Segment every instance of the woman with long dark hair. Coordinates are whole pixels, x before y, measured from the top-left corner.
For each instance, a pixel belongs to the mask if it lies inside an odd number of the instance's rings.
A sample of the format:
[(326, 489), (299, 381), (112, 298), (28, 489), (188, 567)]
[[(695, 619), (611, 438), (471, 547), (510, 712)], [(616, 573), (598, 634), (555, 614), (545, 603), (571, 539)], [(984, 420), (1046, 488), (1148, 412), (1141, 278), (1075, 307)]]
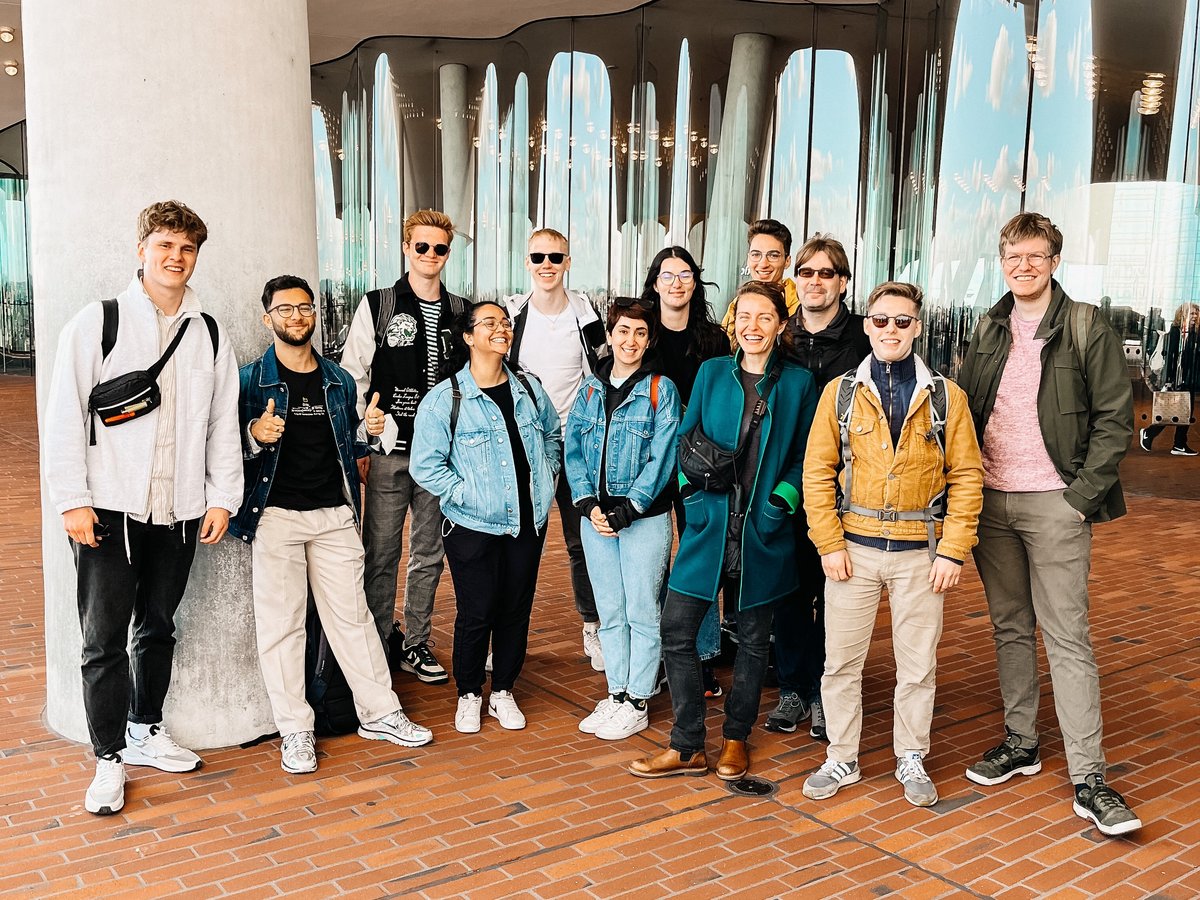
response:
[(453, 673), (459, 696), (454, 727), (465, 734), (479, 731), (486, 657), (490, 640), (494, 649), (488, 712), (506, 729), (524, 729), (526, 722), (512, 694), (526, 656), (529, 623), (548, 514), (562, 460), (562, 448), (558, 414), (538, 382), (508, 368), (505, 362), (514, 331), (506, 309), (490, 301), (469, 306), (455, 324), (455, 333), (470, 352), (467, 364), (428, 393), (417, 410), (410, 467), (415, 482), (440, 498), (444, 518), (443, 542), (455, 589), (456, 607), (453, 648)]
[[(763, 679), (765, 675), (774, 603), (798, 588), (798, 576), (792, 557), (794, 545), (789, 519), (799, 507), (804, 451), (817, 400), (812, 373), (786, 359), (784, 344), (788, 313), (782, 286), (752, 281), (742, 286), (734, 300), (735, 335), (740, 348), (734, 356), (709, 360), (700, 367), (680, 430), (683, 495), (687, 510), (686, 525), (670, 577), (660, 625), (675, 722), (668, 749), (630, 764), (630, 773), (646, 778), (706, 774), (704, 697), (696, 636), (720, 589), (737, 598), (739, 641), (732, 685), (725, 703), (724, 741), (717, 767), (718, 778), (738, 780), (749, 770), (748, 738), (757, 716)], [(705, 467), (706, 482), (691, 481), (686, 450), (697, 447), (714, 460), (713, 445), (733, 459)]]

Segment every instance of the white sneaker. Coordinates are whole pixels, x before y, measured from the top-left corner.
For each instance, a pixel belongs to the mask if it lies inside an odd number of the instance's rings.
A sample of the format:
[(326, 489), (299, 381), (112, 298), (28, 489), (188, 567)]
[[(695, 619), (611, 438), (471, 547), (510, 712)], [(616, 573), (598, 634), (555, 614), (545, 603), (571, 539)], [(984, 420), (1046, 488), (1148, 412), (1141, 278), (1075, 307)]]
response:
[(603, 651), (598, 634), (599, 622), (595, 623), (584, 623), (583, 628), (583, 647), (585, 655), (590, 659), (593, 670), (602, 673), (605, 669)]
[(807, 778), (802, 787), (802, 794), (809, 799), (822, 800), (834, 796), (841, 787), (861, 781), (861, 772), (856, 761), (848, 763), (828, 759), (819, 769)]
[(578, 728), (580, 732), (587, 734), (595, 734), (598, 728), (616, 711), (620, 704), (613, 700), (612, 696), (606, 696), (596, 704), (595, 710), (580, 722)]
[(480, 723), (482, 699), (480, 695), (468, 694), (459, 697), (455, 721), (455, 729), (461, 733), (477, 733), (480, 729)]
[(201, 766), (201, 759), (197, 754), (177, 744), (162, 724), (149, 725), (144, 737), (137, 737), (135, 733), (142, 730), (129, 722), (126, 733), (126, 746), (121, 755), (125, 764), (150, 766), (167, 772), (180, 773), (192, 771)]
[(85, 809), (90, 813), (98, 815), (108, 815), (117, 813), (123, 808), (126, 773), (124, 763), (119, 755), (114, 759), (97, 758), (95, 775), (85, 795)]
[(489, 696), (488, 715), (497, 719), (503, 728), (511, 730), (520, 730), (526, 727), (526, 718), (521, 712), (511, 692), (507, 691), (492, 691)]
[(644, 730), (648, 727), (648, 707), (638, 708), (632, 703), (627, 701), (617, 704), (617, 708), (612, 714), (595, 732), (595, 736), (603, 740), (621, 740), (627, 738)]
[(302, 731), (283, 736), (281, 747), (281, 769), (291, 774), (301, 774), (315, 772), (318, 766), (315, 750), (315, 739), (313, 731)]
[(421, 747), (433, 741), (432, 731), (411, 721), (401, 710), (397, 710), (377, 720), (361, 724), (357, 732), (359, 736), (369, 740), (382, 740), (406, 747)]

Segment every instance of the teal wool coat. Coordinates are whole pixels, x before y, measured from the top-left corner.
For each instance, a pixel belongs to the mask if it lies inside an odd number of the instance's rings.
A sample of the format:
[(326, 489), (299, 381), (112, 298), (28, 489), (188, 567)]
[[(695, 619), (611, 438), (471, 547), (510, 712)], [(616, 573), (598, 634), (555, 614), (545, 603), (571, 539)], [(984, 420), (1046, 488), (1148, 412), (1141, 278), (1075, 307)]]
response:
[[(770, 603), (798, 588), (798, 578), (794, 558), (794, 538), (790, 520), (800, 504), (804, 452), (818, 397), (812, 373), (792, 362), (784, 362), (780, 378), (771, 393), (761, 425), (757, 477), (749, 500), (742, 538), (742, 571), (739, 609)], [(685, 499), (686, 525), (669, 579), (669, 588), (679, 593), (712, 602), (719, 591), (732, 495), (697, 490)], [(745, 399), (738, 373), (741, 352), (735, 356), (710, 359), (700, 367), (687, 410), (678, 432), (683, 436), (699, 422), (705, 435), (728, 451), (736, 447)], [(786, 509), (768, 501), (773, 493)], [(687, 495), (687, 480), (681, 473), (680, 483)], [(766, 388), (766, 374), (759, 381), (760, 391)]]

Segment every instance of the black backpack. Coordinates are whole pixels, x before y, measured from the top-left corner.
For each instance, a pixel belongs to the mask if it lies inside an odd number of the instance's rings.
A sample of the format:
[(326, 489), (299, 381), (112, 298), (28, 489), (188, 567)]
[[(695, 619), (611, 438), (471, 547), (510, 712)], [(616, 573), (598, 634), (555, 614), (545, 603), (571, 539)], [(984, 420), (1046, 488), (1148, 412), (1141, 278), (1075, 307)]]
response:
[(306, 699), (314, 712), (314, 727), (316, 734), (324, 736), (348, 734), (357, 730), (360, 725), (352, 693), (328, 641), (314, 606), (310, 603), (306, 623), (306, 658), (305, 663)]

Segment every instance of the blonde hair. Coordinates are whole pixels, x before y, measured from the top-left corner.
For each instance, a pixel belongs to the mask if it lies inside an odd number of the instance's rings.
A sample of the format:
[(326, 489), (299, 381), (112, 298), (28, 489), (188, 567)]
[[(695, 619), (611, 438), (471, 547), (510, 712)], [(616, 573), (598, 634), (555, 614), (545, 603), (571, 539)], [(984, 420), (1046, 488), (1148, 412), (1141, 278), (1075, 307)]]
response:
[(437, 228), (445, 232), (448, 241), (453, 239), (455, 232), (454, 226), (448, 215), (441, 211), (430, 209), (424, 209), (413, 213), (406, 218), (403, 225), (403, 240), (406, 244), (411, 241), (412, 233), (415, 228), (423, 226)]
[(1007, 246), (1029, 239), (1041, 238), (1045, 240), (1050, 250), (1050, 255), (1056, 257), (1060, 255), (1063, 243), (1062, 233), (1048, 217), (1038, 213), (1027, 212), (1016, 215), (1005, 224), (1001, 230), (999, 238), (999, 252), (1002, 257), (1005, 253)]
[(540, 237), (546, 237), (556, 240), (562, 244), (569, 255), (569, 243), (568, 239), (564, 234), (553, 228), (541, 228), (534, 231), (529, 238), (530, 245), (534, 239)]

